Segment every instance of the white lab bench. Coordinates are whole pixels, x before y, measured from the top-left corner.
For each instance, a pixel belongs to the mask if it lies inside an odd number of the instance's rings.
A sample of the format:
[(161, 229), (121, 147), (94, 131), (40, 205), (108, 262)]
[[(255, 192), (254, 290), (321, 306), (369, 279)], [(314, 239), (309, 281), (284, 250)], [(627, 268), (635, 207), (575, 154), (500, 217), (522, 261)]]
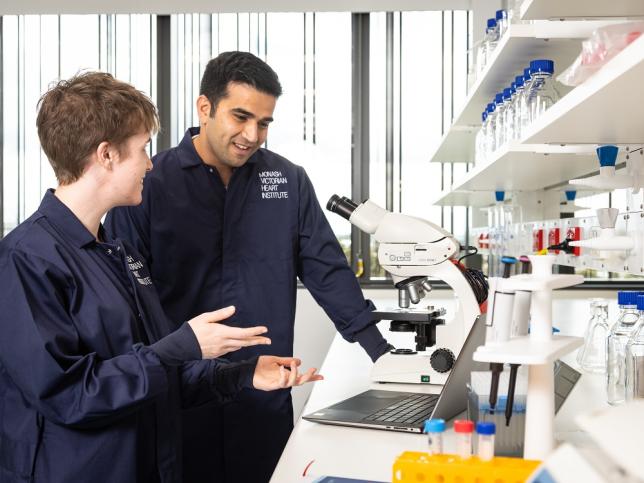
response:
[[(425, 435), (418, 434), (325, 425), (305, 421), (300, 418), (297, 422), (272, 478), (270, 483), (291, 483), (304, 481), (303, 474), (317, 476), (327, 475), (379, 481), (391, 481), (393, 461), (405, 450), (424, 451), (426, 447)], [(325, 377), (324, 381), (316, 383), (302, 414), (307, 414), (343, 400), (371, 388), (420, 392), (438, 392), (437, 386), (404, 384), (375, 384), (370, 381), (371, 361), (357, 344), (349, 344), (338, 334), (334, 339), (320, 371)], [(578, 413), (606, 407), (605, 388), (605, 376), (584, 374), (555, 418), (556, 440), (583, 444), (588, 440), (577, 427), (573, 419)], [(586, 293), (570, 292), (553, 300), (553, 323), (564, 334), (582, 336), (588, 317), (588, 300)], [(445, 438), (445, 448), (449, 453), (454, 451), (453, 433), (449, 429)], [(451, 306), (454, 298), (432, 299), (433, 304)], [(573, 367), (577, 367), (573, 353), (563, 359)], [(387, 334), (388, 322), (382, 322), (380, 327), (383, 334)], [(610, 312), (612, 322), (616, 308), (613, 302)]]

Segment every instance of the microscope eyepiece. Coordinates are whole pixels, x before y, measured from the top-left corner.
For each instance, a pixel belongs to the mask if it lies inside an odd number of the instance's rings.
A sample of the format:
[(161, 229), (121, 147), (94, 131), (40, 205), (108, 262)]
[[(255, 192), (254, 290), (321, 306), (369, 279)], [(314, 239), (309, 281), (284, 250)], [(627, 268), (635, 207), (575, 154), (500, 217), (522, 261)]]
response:
[(348, 220), (353, 212), (358, 206), (357, 204), (350, 199), (346, 197), (341, 197), (335, 194), (331, 196), (331, 197), (327, 203), (326, 208), (330, 211), (339, 215)]

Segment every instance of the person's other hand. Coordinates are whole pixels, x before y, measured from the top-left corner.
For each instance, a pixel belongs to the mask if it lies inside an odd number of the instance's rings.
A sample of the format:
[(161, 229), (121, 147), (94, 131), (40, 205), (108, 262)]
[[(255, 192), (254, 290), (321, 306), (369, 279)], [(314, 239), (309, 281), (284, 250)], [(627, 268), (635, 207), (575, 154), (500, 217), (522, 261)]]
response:
[(210, 359), (219, 357), (227, 353), (235, 351), (241, 348), (257, 345), (267, 345), (271, 343), (270, 338), (260, 336), (267, 332), (267, 328), (262, 326), (246, 328), (230, 327), (219, 322), (232, 316), (235, 311), (234, 305), (222, 309), (201, 314), (188, 322), (198, 341), (202, 354), (202, 359)]
[(290, 357), (260, 356), (257, 363), (253, 378), (253, 386), (258, 390), (268, 391), (302, 385), (308, 382), (312, 382), (322, 380), (323, 376), (316, 373), (316, 368), (310, 368), (304, 373), (298, 373), (298, 367), (302, 364), (299, 359)]

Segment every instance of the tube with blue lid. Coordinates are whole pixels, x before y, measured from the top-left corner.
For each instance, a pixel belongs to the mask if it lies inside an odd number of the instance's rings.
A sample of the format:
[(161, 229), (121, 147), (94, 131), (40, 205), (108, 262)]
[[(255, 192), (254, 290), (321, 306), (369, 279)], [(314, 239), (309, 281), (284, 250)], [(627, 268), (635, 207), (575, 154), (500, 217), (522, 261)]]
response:
[(428, 436), (428, 452), (430, 455), (443, 454), (443, 434), (446, 428), (445, 421), (442, 419), (430, 419), (425, 422), (424, 431)]
[(476, 430), (478, 435), (478, 458), (482, 461), (491, 461), (494, 456), (494, 449), (496, 428), (495, 423), (488, 421), (479, 421), (476, 426)]

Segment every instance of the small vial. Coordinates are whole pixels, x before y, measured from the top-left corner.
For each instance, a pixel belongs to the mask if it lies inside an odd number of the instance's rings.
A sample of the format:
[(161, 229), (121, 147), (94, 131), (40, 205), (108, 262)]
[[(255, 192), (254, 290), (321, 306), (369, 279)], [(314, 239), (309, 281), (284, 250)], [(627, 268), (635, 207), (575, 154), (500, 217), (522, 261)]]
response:
[(442, 419), (430, 419), (425, 422), (424, 431), (428, 436), (428, 452), (430, 455), (443, 454), (443, 434), (446, 428), (445, 421)]
[(481, 421), (477, 423), (476, 430), (478, 434), (478, 456), (481, 461), (490, 461), (494, 456), (495, 425), (493, 422), (485, 421)]
[(474, 428), (474, 423), (469, 420), (456, 420), (454, 423), (454, 430), (456, 434), (457, 451), (457, 455), (464, 459), (469, 459), (472, 455), (472, 435)]

